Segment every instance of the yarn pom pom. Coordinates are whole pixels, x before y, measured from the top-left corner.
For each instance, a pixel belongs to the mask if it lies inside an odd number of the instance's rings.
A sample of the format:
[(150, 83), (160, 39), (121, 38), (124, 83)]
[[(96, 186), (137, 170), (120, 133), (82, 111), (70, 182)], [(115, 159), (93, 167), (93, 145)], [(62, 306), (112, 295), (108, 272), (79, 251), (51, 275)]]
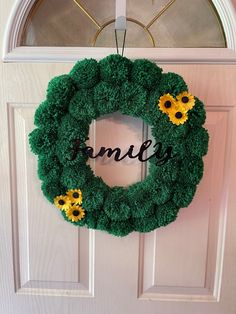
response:
[(73, 68), (70, 73), (70, 75), (75, 85), (78, 89), (84, 88), (87, 89), (91, 88), (96, 85), (99, 80), (99, 74), (100, 76), (99, 70), (99, 66), (96, 60), (92, 59), (84, 59), (86, 60), (78, 61), (76, 64)]

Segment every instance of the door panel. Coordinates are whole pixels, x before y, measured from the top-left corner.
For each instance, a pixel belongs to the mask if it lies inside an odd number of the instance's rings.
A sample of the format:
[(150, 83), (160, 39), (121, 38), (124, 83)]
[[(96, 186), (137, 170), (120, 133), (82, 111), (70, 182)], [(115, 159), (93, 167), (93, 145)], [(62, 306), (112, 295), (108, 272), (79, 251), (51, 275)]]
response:
[(40, 294), (46, 295), (50, 294), (63, 295), (82, 295), (93, 296), (94, 270), (93, 272), (94, 265), (93, 261), (94, 257), (94, 232), (83, 228), (79, 229), (75, 228), (71, 229), (69, 224), (65, 224), (60, 216), (60, 212), (54, 210), (53, 206), (43, 197), (40, 187), (40, 182), (37, 177), (37, 159), (32, 154), (29, 149), (28, 140), (28, 135), (33, 129), (33, 118), (36, 106), (27, 104), (8, 104), (8, 108), (10, 140), (11, 182), (12, 208), (12, 222), (13, 240), (14, 260), (15, 288), (17, 293)]
[(230, 113), (232, 108), (212, 107), (207, 107), (207, 120), (205, 125), (209, 132), (210, 136), (209, 150), (204, 159), (205, 172), (196, 194), (194, 200), (190, 206), (181, 210), (179, 214), (177, 222), (172, 224), (166, 228), (157, 230), (152, 233), (141, 236), (141, 249), (140, 256), (142, 268), (140, 270), (139, 276), (141, 298), (152, 299), (169, 299), (188, 300), (192, 299), (199, 300), (218, 300), (220, 291), (220, 282), (222, 267), (222, 258), (224, 247), (223, 243), (225, 234), (225, 230), (226, 206), (224, 196), (226, 186), (223, 185), (223, 176), (226, 168), (229, 163), (225, 158), (227, 148), (226, 143), (227, 138), (232, 127), (228, 122)]
[[(236, 179), (234, 168), (236, 149), (234, 148), (236, 115), (235, 110), (235, 67), (221, 65), (164, 65), (164, 70), (178, 73), (183, 76), (189, 86), (190, 91), (204, 101), (207, 106), (207, 119), (206, 126), (210, 134), (209, 152), (205, 158), (205, 172), (192, 204), (187, 208), (181, 209), (177, 220), (168, 226), (147, 234), (133, 233), (124, 238), (118, 238), (99, 231), (94, 231), (83, 228), (79, 229), (64, 221), (57, 209), (44, 198), (40, 189), (40, 182), (37, 176), (37, 158), (30, 152), (28, 144), (28, 134), (33, 128), (33, 117), (36, 106), (44, 99), (48, 81), (56, 75), (69, 72), (72, 65), (58, 64), (3, 64), (1, 68), (2, 91), (0, 108), (2, 117), (1, 138), (1, 221), (0, 226), (1, 246), (0, 312), (6, 314), (54, 313), (117, 314), (123, 313), (178, 314), (187, 313), (216, 314), (235, 314), (236, 271), (234, 265), (236, 258), (235, 206), (236, 202), (234, 190)], [(150, 135), (142, 121), (116, 113), (99, 119), (91, 125), (89, 144), (98, 149), (102, 146), (121, 147), (124, 152), (131, 144), (138, 148), (142, 141)], [(95, 172), (111, 185), (127, 185), (142, 179), (146, 172), (145, 165), (136, 161), (116, 163), (109, 159), (101, 159), (91, 164)]]

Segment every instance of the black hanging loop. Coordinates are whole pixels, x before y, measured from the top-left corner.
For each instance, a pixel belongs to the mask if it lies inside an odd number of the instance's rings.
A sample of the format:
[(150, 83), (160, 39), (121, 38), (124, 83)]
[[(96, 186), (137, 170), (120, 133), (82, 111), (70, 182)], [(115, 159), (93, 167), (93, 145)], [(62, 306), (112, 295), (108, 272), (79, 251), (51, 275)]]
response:
[(119, 53), (118, 32), (123, 35), (122, 42), (121, 48), (122, 46), (121, 54), (123, 57), (124, 52), (126, 37), (127, 20), (126, 17), (126, 0), (116, 0), (116, 13), (115, 28), (115, 32), (116, 50), (118, 55)]

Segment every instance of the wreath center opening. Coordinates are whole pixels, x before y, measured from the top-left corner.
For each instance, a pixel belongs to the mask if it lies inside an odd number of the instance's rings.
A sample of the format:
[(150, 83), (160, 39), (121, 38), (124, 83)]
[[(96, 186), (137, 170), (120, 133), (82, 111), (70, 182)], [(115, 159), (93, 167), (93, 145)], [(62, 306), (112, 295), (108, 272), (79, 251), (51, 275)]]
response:
[[(82, 154), (89, 158), (90, 166), (92, 160), (96, 160), (96, 166), (92, 168), (96, 170), (96, 175), (101, 176), (104, 181), (111, 186), (116, 185), (126, 186), (141, 181), (143, 177), (142, 173), (147, 173), (147, 162), (153, 159), (158, 166), (164, 165), (168, 160), (174, 157), (171, 146), (165, 146), (160, 142), (155, 142), (154, 139), (148, 137), (147, 127), (141, 119), (126, 115), (119, 112), (115, 112), (111, 114), (104, 115), (97, 119), (91, 127), (90, 134), (88, 140), (85, 144), (78, 138), (74, 140), (74, 146), (72, 152), (72, 160), (76, 160), (78, 154)], [(127, 170), (132, 172), (134, 176), (129, 183), (127, 178), (124, 178), (124, 173), (127, 173)], [(96, 134), (96, 141), (95, 139), (92, 134)], [(113, 173), (112, 179), (109, 175)]]

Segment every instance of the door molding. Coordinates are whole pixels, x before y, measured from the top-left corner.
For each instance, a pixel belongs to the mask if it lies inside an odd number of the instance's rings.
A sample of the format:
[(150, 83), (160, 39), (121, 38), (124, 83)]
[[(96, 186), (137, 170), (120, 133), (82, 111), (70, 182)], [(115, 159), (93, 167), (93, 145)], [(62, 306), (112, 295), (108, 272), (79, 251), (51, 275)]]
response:
[[(3, 62), (73, 62), (88, 56), (98, 59), (102, 58), (111, 53), (116, 53), (115, 48), (70, 47), (31, 47), (19, 46), (19, 41), (25, 21), (32, 7), (37, 0), (16, 0), (10, 14), (4, 36), (3, 45)], [(141, 48), (126, 48), (125, 55), (130, 58), (146, 58), (159, 61), (157, 63), (236, 63), (236, 25), (235, 10), (231, 0), (212, 0), (221, 20), (224, 30), (226, 38), (227, 48), (170, 48), (151, 48), (147, 49)]]

